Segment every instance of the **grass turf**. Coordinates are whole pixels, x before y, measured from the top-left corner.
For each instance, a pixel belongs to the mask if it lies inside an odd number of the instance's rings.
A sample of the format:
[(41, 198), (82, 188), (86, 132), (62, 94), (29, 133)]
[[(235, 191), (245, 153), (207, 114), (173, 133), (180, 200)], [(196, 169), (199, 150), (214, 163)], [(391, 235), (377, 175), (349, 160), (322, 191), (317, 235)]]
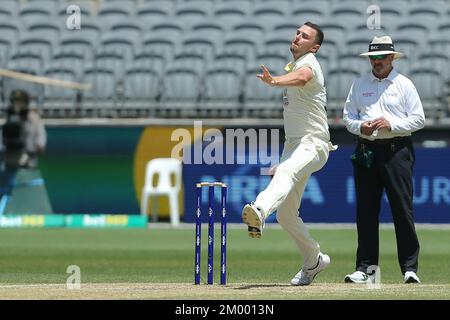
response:
[[(217, 286), (213, 289), (202, 286), (193, 286), (194, 243), (194, 230), (190, 229), (159, 229), (141, 230), (119, 229), (102, 230), (98, 229), (0, 229), (0, 295), (4, 298), (20, 298), (20, 294), (1, 290), (1, 286), (43, 284), (65, 284), (68, 276), (66, 270), (69, 265), (80, 266), (82, 284), (118, 284), (129, 283), (131, 289), (141, 284), (150, 289), (152, 285), (185, 291), (179, 294), (152, 296), (146, 295), (128, 296), (133, 297), (200, 299), (207, 298), (227, 298), (290, 299), (310, 298), (317, 299), (331, 298), (336, 299), (396, 299), (413, 299), (417, 298), (434, 299), (450, 299), (450, 230), (418, 230), (421, 247), (419, 274), (423, 285), (404, 285), (398, 264), (393, 230), (380, 230), (380, 259), (382, 290), (369, 292), (364, 286), (342, 285), (343, 277), (353, 271), (356, 245), (356, 231), (349, 229), (313, 229), (310, 234), (321, 243), (322, 250), (331, 256), (332, 261), (329, 267), (319, 275), (310, 287), (301, 288), (288, 286), (290, 279), (301, 267), (301, 259), (294, 244), (285, 232), (279, 229), (266, 229), (262, 239), (250, 239), (244, 229), (228, 229), (228, 289)], [(202, 282), (206, 282), (206, 229), (203, 229), (202, 256)], [(219, 243), (215, 245), (215, 282), (219, 281)], [(220, 237), (216, 230), (216, 243)], [(292, 294), (298, 289), (301, 295)]]

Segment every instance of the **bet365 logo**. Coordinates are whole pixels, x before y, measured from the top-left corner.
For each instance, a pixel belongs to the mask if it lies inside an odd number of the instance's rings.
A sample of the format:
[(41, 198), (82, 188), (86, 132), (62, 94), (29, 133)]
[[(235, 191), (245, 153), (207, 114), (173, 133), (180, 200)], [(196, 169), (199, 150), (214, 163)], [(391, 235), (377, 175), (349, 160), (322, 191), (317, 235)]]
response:
[(71, 5), (67, 8), (66, 12), (69, 16), (66, 21), (66, 26), (68, 30), (80, 30), (81, 28), (81, 10), (79, 6), (75, 5)]

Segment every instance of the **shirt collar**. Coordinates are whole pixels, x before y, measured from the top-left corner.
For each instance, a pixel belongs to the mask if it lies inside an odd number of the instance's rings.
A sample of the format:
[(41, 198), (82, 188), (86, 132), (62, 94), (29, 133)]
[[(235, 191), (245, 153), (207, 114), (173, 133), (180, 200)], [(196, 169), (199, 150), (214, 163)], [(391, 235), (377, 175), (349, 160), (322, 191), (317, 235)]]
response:
[(389, 74), (388, 77), (381, 80), (375, 76), (374, 76), (372, 72), (370, 72), (370, 79), (372, 82), (377, 81), (389, 80), (392, 84), (395, 78), (398, 74), (398, 72), (394, 67)]
[(311, 52), (308, 52), (304, 54), (304, 55), (300, 57), (296, 60), (289, 62), (284, 68), (284, 70), (288, 72), (292, 72), (293, 71), (296, 64), (298, 62), (305, 58), (307, 55), (311, 53), (312, 54)]

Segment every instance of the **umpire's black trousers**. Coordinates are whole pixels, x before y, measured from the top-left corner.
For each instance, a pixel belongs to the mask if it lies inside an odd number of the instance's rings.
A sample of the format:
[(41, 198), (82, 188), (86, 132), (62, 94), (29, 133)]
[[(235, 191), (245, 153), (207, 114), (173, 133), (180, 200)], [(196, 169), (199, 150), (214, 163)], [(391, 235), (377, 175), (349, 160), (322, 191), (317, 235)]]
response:
[(398, 260), (403, 274), (407, 271), (417, 272), (418, 264), (419, 244), (414, 225), (413, 208), (413, 193), (412, 174), (415, 157), (412, 142), (410, 137), (385, 139), (372, 142), (362, 139), (358, 140), (357, 150), (371, 150), (374, 156), (372, 166), (369, 168), (353, 163), (356, 194), (358, 244), (356, 262), (356, 270), (366, 272), (368, 267), (372, 265), (378, 265), (379, 253), (379, 216), (383, 190), (385, 190), (388, 198), (393, 218), (397, 243)]

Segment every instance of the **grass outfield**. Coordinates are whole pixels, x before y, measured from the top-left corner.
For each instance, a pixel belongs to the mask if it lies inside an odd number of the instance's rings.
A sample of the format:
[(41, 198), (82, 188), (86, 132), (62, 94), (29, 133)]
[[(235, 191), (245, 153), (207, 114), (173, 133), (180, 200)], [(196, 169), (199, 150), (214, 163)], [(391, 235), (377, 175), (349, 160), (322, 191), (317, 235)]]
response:
[[(183, 229), (158, 229), (142, 230), (120, 229), (111, 230), (89, 229), (0, 229), (0, 299), (450, 299), (450, 230), (418, 230), (421, 246), (419, 273), (422, 285), (405, 285), (398, 267), (394, 230), (381, 230), (380, 262), (382, 283), (380, 289), (369, 289), (364, 285), (343, 284), (344, 275), (353, 271), (356, 242), (356, 231), (351, 229), (314, 229), (310, 232), (321, 244), (322, 251), (330, 255), (332, 264), (308, 287), (294, 287), (289, 285), (290, 278), (300, 269), (301, 260), (294, 244), (285, 232), (277, 228), (266, 229), (262, 239), (250, 239), (243, 228), (229, 228), (228, 241), (228, 286), (193, 286), (194, 242), (194, 228)], [(65, 285), (68, 277), (66, 270), (69, 265), (78, 265), (81, 269), (81, 290), (68, 290)], [(202, 281), (206, 282), (206, 229), (203, 229), (202, 258)], [(215, 281), (219, 281), (219, 243), (215, 245)], [(219, 239), (218, 230), (215, 239)]]

